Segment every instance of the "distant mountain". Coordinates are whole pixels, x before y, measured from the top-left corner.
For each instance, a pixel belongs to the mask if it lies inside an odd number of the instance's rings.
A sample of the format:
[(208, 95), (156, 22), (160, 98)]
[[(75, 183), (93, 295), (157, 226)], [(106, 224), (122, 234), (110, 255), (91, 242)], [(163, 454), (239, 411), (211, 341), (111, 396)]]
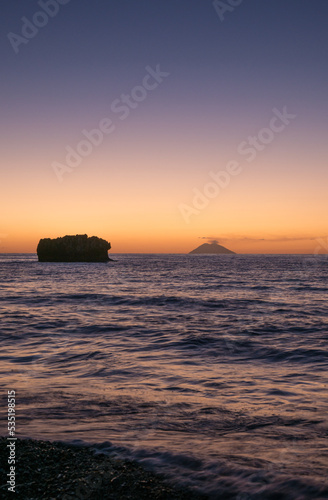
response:
[(205, 243), (201, 245), (197, 248), (190, 252), (188, 253), (191, 254), (234, 254), (236, 253), (222, 246), (215, 242), (211, 243)]

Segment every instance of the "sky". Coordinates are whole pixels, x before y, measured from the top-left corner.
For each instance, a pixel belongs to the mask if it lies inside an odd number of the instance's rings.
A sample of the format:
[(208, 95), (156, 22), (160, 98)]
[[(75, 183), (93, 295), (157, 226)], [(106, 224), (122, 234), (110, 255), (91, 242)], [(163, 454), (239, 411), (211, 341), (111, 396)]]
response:
[(1, 149), (0, 252), (35, 252), (39, 238), (79, 234), (97, 235), (111, 242), (113, 253), (187, 253), (208, 239), (215, 239), (237, 253), (326, 253), (328, 239), (327, 206), (328, 32), (327, 28), (328, 4), (326, 0), (224, 0), (109, 0), (12, 0), (1, 6), (1, 56), (0, 135)]

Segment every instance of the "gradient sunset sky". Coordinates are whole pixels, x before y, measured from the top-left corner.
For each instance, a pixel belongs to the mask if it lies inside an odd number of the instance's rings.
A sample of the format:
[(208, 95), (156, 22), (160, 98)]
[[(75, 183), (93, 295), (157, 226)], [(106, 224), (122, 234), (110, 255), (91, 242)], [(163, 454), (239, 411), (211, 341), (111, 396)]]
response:
[[(111, 241), (113, 252), (188, 252), (208, 239), (215, 239), (232, 250), (242, 253), (313, 253), (328, 236), (327, 204), (328, 41), (328, 0), (245, 0), (223, 12), (209, 0), (67, 0), (37, 33), (26, 27), (24, 42), (9, 33), (21, 36), (25, 18), (42, 23), (46, 18), (35, 13), (44, 11), (36, 1), (12, 0), (1, 5), (1, 191), (0, 252), (35, 252), (39, 238), (79, 234), (96, 235)], [(58, 178), (53, 162), (66, 164), (67, 146), (75, 150), (79, 142), (86, 139), (82, 131), (96, 129), (104, 118), (111, 120), (113, 129), (75, 168)], [(240, 144), (269, 126), (275, 110), (285, 109), (295, 117), (251, 161), (237, 149)], [(212, 180), (209, 172), (223, 171), (231, 160), (239, 163), (241, 171), (200, 209), (193, 206), (194, 195)], [(146, 75), (158, 66), (166, 75), (160, 84), (152, 77), (146, 81), (154, 86), (142, 100), (130, 107), (128, 117), (112, 109), (113, 103), (142, 84)], [(180, 207), (190, 207), (196, 210), (186, 221)], [(139, 88), (134, 95), (143, 96)]]

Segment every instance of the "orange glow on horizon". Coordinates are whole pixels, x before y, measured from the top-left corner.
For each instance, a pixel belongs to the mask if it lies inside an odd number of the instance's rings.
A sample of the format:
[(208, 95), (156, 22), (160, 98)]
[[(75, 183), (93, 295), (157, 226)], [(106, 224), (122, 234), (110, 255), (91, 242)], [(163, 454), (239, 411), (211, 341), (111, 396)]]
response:
[(295, 143), (281, 142), (270, 146), (270, 151), (264, 151), (251, 165), (239, 160), (243, 170), (202, 209), (191, 215), (188, 221), (184, 220), (179, 208), (183, 204), (192, 208), (195, 188), (203, 193), (204, 186), (211, 180), (208, 172), (223, 170), (229, 160), (237, 159), (236, 151), (224, 149), (224, 137), (219, 145), (212, 143), (204, 153), (202, 143), (193, 142), (187, 149), (185, 141), (180, 142), (166, 131), (160, 138), (147, 129), (142, 140), (142, 128), (136, 140), (133, 128), (96, 150), (74, 171), (66, 175), (62, 183), (58, 181), (51, 167), (52, 159), (61, 159), (57, 148), (45, 142), (40, 150), (29, 151), (29, 144), (24, 145), (23, 153), (16, 149), (7, 159), (11, 166), (4, 173), (1, 202), (0, 253), (35, 252), (39, 238), (63, 236), (67, 234), (84, 234), (99, 236), (111, 242), (113, 253), (187, 253), (201, 244), (204, 237), (217, 239), (221, 244), (238, 253), (314, 253), (318, 245), (316, 238), (328, 239), (328, 225), (324, 216), (327, 212), (325, 151), (317, 151), (312, 160), (322, 172), (321, 177), (314, 176), (309, 168), (310, 155), (300, 155), (298, 136)]

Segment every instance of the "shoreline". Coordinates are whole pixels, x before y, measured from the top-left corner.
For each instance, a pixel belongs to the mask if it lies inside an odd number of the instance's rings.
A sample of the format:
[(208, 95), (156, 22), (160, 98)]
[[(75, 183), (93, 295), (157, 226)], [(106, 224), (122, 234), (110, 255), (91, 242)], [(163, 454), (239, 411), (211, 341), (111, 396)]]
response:
[(0, 486), (0, 498), (14, 498), (18, 500), (38, 499), (51, 500), (57, 499), (66, 500), (94, 500), (98, 499), (119, 500), (207, 500), (207, 496), (170, 484), (165, 477), (147, 470), (136, 462), (113, 458), (103, 454), (95, 454), (91, 447), (74, 445), (58, 442), (54, 442), (29, 439), (16, 439), (16, 480), (15, 493), (8, 491), (7, 476), (9, 471), (8, 458), (7, 438), (0, 436), (0, 466), (4, 480)]

